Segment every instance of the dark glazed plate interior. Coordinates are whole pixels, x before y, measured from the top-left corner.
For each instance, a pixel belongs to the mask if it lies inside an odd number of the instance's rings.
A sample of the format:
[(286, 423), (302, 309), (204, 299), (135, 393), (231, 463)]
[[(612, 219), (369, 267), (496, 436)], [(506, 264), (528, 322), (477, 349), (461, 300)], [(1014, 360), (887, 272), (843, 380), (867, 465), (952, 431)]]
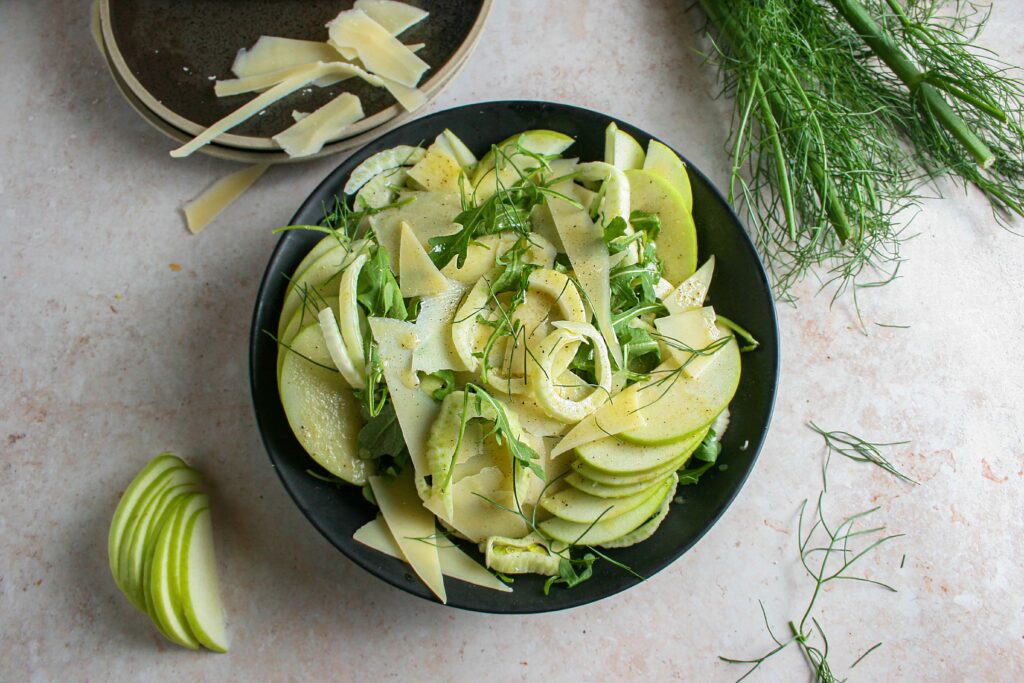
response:
[[(325, 25), (341, 11), (351, 7), (352, 0), (251, 0), (244, 2), (197, 0), (109, 0), (111, 29), (117, 48), (132, 74), (153, 98), (182, 118), (204, 128), (235, 110), (252, 96), (215, 97), (211, 77), (233, 78), (230, 68), (238, 49), (251, 46), (262, 34), (309, 40), (327, 40)], [(483, 0), (404, 0), (431, 12), (426, 20), (404, 32), (400, 38), (405, 43), (426, 43), (419, 55), (433, 68), (424, 75), (424, 83), (444, 67), (470, 34), (483, 5)], [(270, 137), (293, 124), (292, 110), (313, 111), (344, 91), (359, 95), (367, 119), (394, 104), (394, 100), (385, 89), (371, 87), (358, 79), (350, 79), (332, 87), (301, 90), (269, 108), (264, 115), (253, 117), (231, 131), (235, 136)]]
[[(676, 503), (656, 534), (646, 543), (607, 553), (648, 578), (687, 551), (707, 532), (732, 501), (751, 470), (766, 435), (776, 393), (778, 370), (778, 335), (772, 295), (761, 263), (739, 220), (703, 174), (689, 164), (701, 260), (716, 255), (716, 271), (709, 298), (717, 311), (747, 328), (762, 344), (757, 351), (743, 355), (742, 381), (731, 407), (731, 422), (724, 438), (720, 467), (707, 473), (696, 486), (679, 487), (683, 503)], [(276, 349), (274, 341), (261, 330), (276, 330), (288, 276), (321, 235), (304, 230), (284, 233), (270, 259), (257, 297), (251, 334), (250, 363), (253, 399), (259, 428), (272, 463), (297, 505), (316, 527), (348, 557), (383, 580), (425, 599), (435, 599), (403, 563), (352, 541), (353, 532), (376, 515), (355, 486), (343, 490), (308, 475), (307, 470), (317, 467), (293, 437), (279, 401), (276, 382)], [(564, 132), (577, 140), (566, 154), (590, 160), (602, 159), (605, 127), (613, 120), (645, 146), (651, 136), (629, 124), (589, 110), (558, 104), (516, 101), (476, 104), (444, 111), (410, 122), (361, 149), (332, 172), (303, 204), (292, 220), (296, 223), (317, 223), (322, 217), (322, 206), (331, 205), (351, 171), (369, 155), (396, 145), (430, 141), (445, 128), (450, 128), (480, 156), (492, 144), (527, 129), (544, 128)], [(446, 581), (450, 606), (494, 613), (528, 613), (558, 610), (593, 602), (635, 585), (639, 579), (602, 561), (590, 580), (570, 590), (555, 588), (548, 597), (542, 594), (543, 576), (517, 576), (512, 593), (500, 593), (452, 580)]]

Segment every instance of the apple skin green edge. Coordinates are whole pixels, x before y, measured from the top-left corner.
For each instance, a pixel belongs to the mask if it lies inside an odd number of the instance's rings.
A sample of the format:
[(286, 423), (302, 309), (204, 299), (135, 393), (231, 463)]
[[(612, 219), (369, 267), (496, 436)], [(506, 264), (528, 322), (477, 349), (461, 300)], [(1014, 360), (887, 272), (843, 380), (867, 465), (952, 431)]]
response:
[(124, 530), (119, 545), (118, 572), (114, 579), (119, 580), (126, 595), (139, 610), (146, 612), (145, 601), (141, 585), (141, 573), (145, 555), (145, 542), (157, 511), (167, 500), (167, 494), (177, 486), (195, 483), (199, 478), (186, 466), (169, 468), (161, 473), (146, 490), (145, 495), (139, 502), (139, 512)]
[(209, 506), (205, 494), (193, 491), (179, 496), (167, 510), (161, 522), (154, 548), (146, 569), (147, 582), (146, 589), (148, 611), (153, 622), (168, 640), (189, 649), (198, 649), (199, 643), (191, 631), (185, 619), (175, 563), (180, 555), (180, 547), (185, 521), (192, 511)]
[(122, 494), (112, 519), (108, 539), (108, 557), (111, 573), (119, 588), (124, 592), (119, 570), (120, 549), (127, 528), (135, 523), (141, 511), (140, 503), (146, 499), (149, 488), (158, 477), (166, 470), (177, 467), (184, 467), (185, 463), (180, 458), (169, 453), (163, 453), (152, 460), (139, 472)]
[(716, 360), (698, 377), (690, 378), (680, 371), (666, 391), (664, 386), (654, 382), (644, 385), (639, 390), (642, 409), (648, 418), (646, 426), (619, 434), (617, 438), (634, 444), (654, 446), (677, 442), (712, 424), (714, 420), (733, 400), (740, 382), (742, 362), (736, 340), (732, 339), (715, 352)]
[(187, 520), (183, 534), (179, 564), (179, 582), (184, 612), (188, 624), (198, 641), (208, 649), (222, 653), (227, 652), (229, 646), (220, 594), (214, 549), (213, 534), (210, 513), (208, 508), (197, 511)]
[(630, 187), (631, 210), (657, 213), (661, 221), (660, 233), (655, 241), (659, 257), (663, 262), (663, 276), (677, 286), (695, 272), (697, 265), (697, 242), (696, 229), (692, 215), (686, 204), (685, 198), (663, 177), (652, 171), (633, 169), (625, 171)]

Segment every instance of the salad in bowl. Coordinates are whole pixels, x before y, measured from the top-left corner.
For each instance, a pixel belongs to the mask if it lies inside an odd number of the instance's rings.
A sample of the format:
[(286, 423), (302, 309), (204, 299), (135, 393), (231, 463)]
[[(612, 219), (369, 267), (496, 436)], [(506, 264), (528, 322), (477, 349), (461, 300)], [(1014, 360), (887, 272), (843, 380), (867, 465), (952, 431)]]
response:
[(730, 431), (730, 406), (744, 380), (742, 354), (759, 346), (743, 324), (718, 312), (707, 296), (716, 278), (716, 254), (700, 252), (688, 166), (670, 148), (653, 138), (644, 145), (612, 122), (605, 127), (603, 159), (583, 159), (574, 152), (575, 137), (553, 128), (529, 128), (501, 138), (475, 154), (452, 127), (419, 144), (395, 144), (368, 155), (349, 172), (319, 223), (290, 225), (282, 231), (316, 236), (299, 262), (288, 272), (275, 326), (259, 330), (276, 345), (276, 381), (280, 404), (292, 435), (308, 458), (308, 477), (359, 495), (372, 516), (351, 533), (355, 544), (401, 561), (443, 603), (454, 581), (488, 591), (511, 592), (522, 574), (543, 577), (533, 584), (544, 596), (588, 581), (600, 567), (636, 578), (639, 572), (621, 557), (621, 549), (659, 544), (659, 529), (684, 499), (680, 493), (720, 467), (723, 437)]

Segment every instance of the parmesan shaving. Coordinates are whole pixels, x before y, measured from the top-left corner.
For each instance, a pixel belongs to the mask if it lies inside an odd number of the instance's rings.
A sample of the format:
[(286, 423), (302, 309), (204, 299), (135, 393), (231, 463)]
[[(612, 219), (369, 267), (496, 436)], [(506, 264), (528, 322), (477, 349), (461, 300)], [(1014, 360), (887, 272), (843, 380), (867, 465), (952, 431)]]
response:
[(370, 317), (369, 322), (373, 337), (377, 344), (386, 382), (395, 410), (417, 477), (423, 478), (430, 472), (426, 466), (425, 451), (430, 429), (440, 410), (440, 404), (417, 386), (416, 377), (412, 370), (413, 344), (408, 343), (417, 339), (417, 329), (414, 324), (395, 319)]
[(351, 65), (338, 62), (326, 63), (316, 62), (267, 90), (227, 116), (216, 122), (190, 141), (170, 152), (172, 157), (179, 158), (188, 156), (226, 132), (283, 98), (323, 76), (335, 73), (340, 69), (349, 70)]
[(354, 48), (360, 60), (369, 71), (409, 87), (415, 87), (425, 71), (429, 70), (429, 65), (417, 56), (383, 27), (361, 10), (355, 9), (342, 12), (328, 25), (330, 44), (337, 49), (346, 48)]
[(410, 297), (436, 295), (448, 290), (448, 280), (436, 267), (411, 229), (407, 222), (403, 221), (399, 224), (401, 233), (400, 240), (399, 279), (403, 297)]
[(187, 203), (183, 208), (188, 228), (193, 234), (197, 234), (213, 221), (218, 215), (235, 201), (254, 183), (259, 179), (268, 168), (265, 163), (251, 166), (230, 174), (221, 178), (195, 199)]
[(428, 374), (447, 369), (462, 371), (467, 370), (453, 347), (451, 339), (451, 325), (465, 289), (459, 284), (449, 281), (449, 289), (435, 296), (422, 297), (416, 324), (419, 343), (413, 354), (413, 371)]
[[(312, 65), (301, 64), (241, 78), (218, 81), (214, 84), (215, 94), (220, 97), (263, 91), (288, 79), (302, 73)], [(325, 63), (332, 67), (329, 73), (324, 76), (313, 81), (313, 84), (319, 87), (325, 87), (353, 77), (360, 77), (369, 84), (376, 87), (383, 87), (383, 81), (357, 66), (343, 62), (334, 61)]]
[[(580, 209), (563, 199), (551, 196), (547, 201), (555, 226), (580, 285), (586, 294), (610, 353), (619, 367), (623, 364), (620, 345), (612, 327), (610, 304), (611, 300), (609, 278), (610, 273), (609, 256), (601, 227), (594, 223), (585, 209)], [(574, 197), (572, 181), (566, 181), (554, 188), (567, 197)]]
[(310, 156), (319, 152), (326, 143), (339, 137), (346, 128), (363, 117), (364, 113), (359, 98), (349, 93), (344, 93), (328, 103), (272, 138), (289, 156), (294, 158)]
[(641, 411), (637, 392), (624, 392), (612, 397), (610, 401), (574, 426), (558, 443), (550, 452), (552, 459), (568, 451), (591, 442), (644, 426), (647, 422)]
[(354, 9), (363, 11), (372, 19), (393, 35), (397, 36), (428, 17), (428, 12), (419, 8), (394, 0), (355, 0)]
[(238, 51), (231, 70), (240, 79), (316, 62), (332, 62), (337, 60), (339, 56), (338, 51), (325, 42), (304, 40), (262, 35), (250, 49), (243, 48)]
[(434, 516), (423, 507), (416, 491), (412, 475), (407, 470), (397, 478), (369, 477), (369, 482), (386, 524), (406, 560), (413, 570), (443, 604), (447, 601), (437, 545), (429, 541), (436, 533)]
[[(442, 574), (471, 584), (503, 592), (512, 592), (512, 588), (502, 582), (457, 546), (453, 544), (438, 543), (438, 552)], [(383, 519), (378, 517), (359, 528), (353, 535), (354, 540), (389, 556), (405, 561), (402, 552)]]
[(683, 371), (690, 377), (699, 377), (708, 366), (717, 359), (717, 353), (693, 356), (692, 350), (700, 350), (710, 345), (721, 336), (716, 323), (716, 316), (713, 308), (711, 306), (693, 309), (655, 320), (655, 326), (668, 343), (670, 352), (677, 362), (684, 365)]
[(379, 76), (384, 86), (402, 107), (411, 112), (416, 110), (425, 105), (427, 101), (427, 97), (423, 92), (416, 88), (407, 86), (385, 77)]

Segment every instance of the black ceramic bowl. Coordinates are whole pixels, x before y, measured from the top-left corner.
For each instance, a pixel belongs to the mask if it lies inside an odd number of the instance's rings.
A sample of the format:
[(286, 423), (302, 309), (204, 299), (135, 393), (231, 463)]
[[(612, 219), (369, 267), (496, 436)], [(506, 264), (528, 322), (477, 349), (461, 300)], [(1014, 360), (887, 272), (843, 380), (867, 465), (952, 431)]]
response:
[[(709, 530), (733, 500), (751, 470), (766, 435), (776, 393), (778, 369), (778, 334), (772, 295), (760, 260), (740, 221), (705, 176), (688, 163), (701, 260), (714, 253), (717, 266), (709, 297), (717, 312), (743, 325), (762, 343), (756, 351), (743, 355), (742, 379), (731, 407), (731, 423), (724, 437), (720, 466), (706, 473), (697, 486), (679, 487), (682, 504), (675, 504), (654, 537), (638, 545), (607, 553), (644, 577), (650, 577), (686, 552)], [(287, 282), (286, 278), (321, 235), (303, 230), (283, 234), (271, 257), (259, 289), (251, 331), (250, 354), (251, 385), (258, 425), (271, 461), (289, 494), (313, 525), (344, 554), (371, 573), (408, 592), (433, 601), (434, 597), (403, 563), (353, 541), (352, 533), (377, 513), (355, 487), (343, 489), (310, 476), (306, 470), (318, 468), (293, 437), (277, 395), (275, 342), (261, 330), (276, 330)], [(358, 151), (334, 170), (304, 202), (291, 221), (297, 224), (316, 224), (341, 190), (350, 172), (369, 155), (400, 144), (420, 144), (449, 127), (479, 156), (491, 145), (526, 129), (546, 128), (566, 133), (577, 140), (566, 154), (593, 161), (603, 157), (605, 127), (612, 121), (646, 147), (650, 134), (600, 113), (561, 104), (512, 100), (470, 105), (443, 111), (405, 124)], [(495, 592), (453, 580), (446, 581), (449, 606), (494, 613), (530, 613), (552, 611), (590, 603), (635, 585), (641, 579), (601, 561), (591, 579), (569, 590), (556, 587), (547, 597), (542, 592), (543, 576), (517, 576), (512, 593)]]

